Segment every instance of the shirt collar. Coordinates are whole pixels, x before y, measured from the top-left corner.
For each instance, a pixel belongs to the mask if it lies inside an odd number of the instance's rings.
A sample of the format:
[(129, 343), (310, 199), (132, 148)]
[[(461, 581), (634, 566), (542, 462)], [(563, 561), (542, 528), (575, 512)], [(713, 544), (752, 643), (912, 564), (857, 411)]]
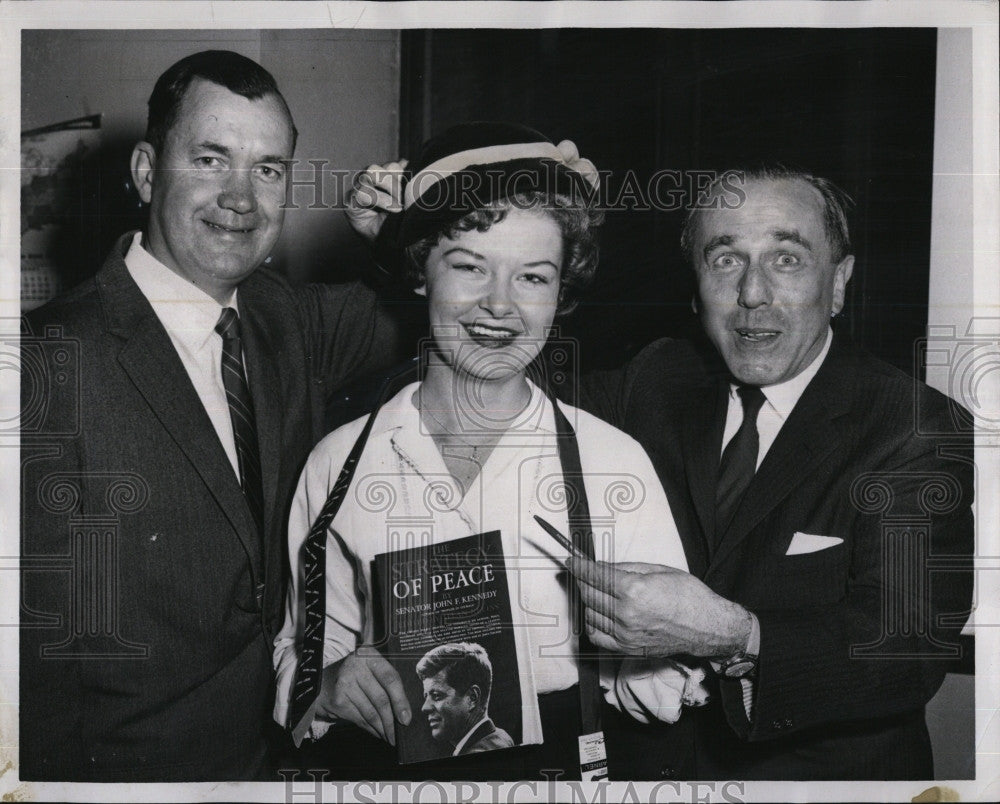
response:
[[(423, 433), (414, 393), (421, 383), (415, 382), (406, 386), (382, 406), (377, 420), (373, 428), (373, 433), (385, 432), (403, 427)], [(535, 384), (527, 379), (531, 394), (529, 402), (524, 411), (517, 416), (505, 433), (513, 435), (524, 433), (536, 437), (538, 432), (556, 433), (550, 398)]]
[[(784, 382), (762, 387), (765, 397), (782, 421), (786, 420), (797, 403), (805, 389), (817, 373), (828, 353), (832, 343), (832, 328), (828, 328), (825, 342), (821, 351), (811, 363), (799, 374)], [(730, 397), (738, 400), (737, 385), (730, 384)]]
[(142, 245), (142, 232), (136, 232), (125, 258), (126, 267), (142, 293), (150, 303), (164, 327), (172, 336), (181, 340), (195, 352), (205, 346), (213, 335), (223, 306), (232, 307), (238, 311), (236, 289), (225, 305), (221, 305), (206, 293), (176, 273), (150, 254)]
[(458, 756), (461, 750), (480, 726), (488, 720), (488, 716), (485, 716), (477, 722), (465, 735), (456, 746), (453, 752), (453, 756)]

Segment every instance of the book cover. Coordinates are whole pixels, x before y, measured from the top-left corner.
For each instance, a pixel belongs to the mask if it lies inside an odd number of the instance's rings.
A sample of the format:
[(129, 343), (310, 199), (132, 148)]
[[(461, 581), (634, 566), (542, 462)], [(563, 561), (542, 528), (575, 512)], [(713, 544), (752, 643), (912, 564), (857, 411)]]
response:
[(414, 715), (407, 727), (396, 723), (397, 750), (400, 763), (407, 764), (522, 745), (526, 705), (530, 716), (537, 716), (537, 700), (522, 701), (520, 672), (511, 615), (511, 601), (499, 530), (444, 542), (379, 554), (374, 560), (373, 577), (378, 647), (399, 672)]

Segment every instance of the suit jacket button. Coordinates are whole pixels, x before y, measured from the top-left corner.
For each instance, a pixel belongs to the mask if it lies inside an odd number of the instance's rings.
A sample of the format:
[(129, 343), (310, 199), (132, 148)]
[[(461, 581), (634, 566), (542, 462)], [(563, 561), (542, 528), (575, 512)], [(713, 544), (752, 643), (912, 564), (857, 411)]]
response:
[(677, 773), (675, 768), (670, 766), (666, 766), (661, 769), (660, 774), (661, 778), (668, 779), (672, 779), (676, 778)]
[(783, 729), (785, 725), (783, 721), (778, 720), (774, 720), (771, 724), (772, 730), (779, 731)]
[(793, 721), (790, 719), (785, 719), (783, 722), (783, 727), (785, 728), (789, 728), (793, 726)]

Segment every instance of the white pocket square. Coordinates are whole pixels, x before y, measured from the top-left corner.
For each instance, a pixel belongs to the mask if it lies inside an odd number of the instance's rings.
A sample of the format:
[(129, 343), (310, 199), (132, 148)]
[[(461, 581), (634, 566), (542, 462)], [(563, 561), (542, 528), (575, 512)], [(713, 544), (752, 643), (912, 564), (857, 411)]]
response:
[(844, 542), (840, 537), (817, 535), (800, 532), (796, 532), (793, 536), (792, 540), (786, 552), (787, 556), (804, 554), (816, 552), (833, 547)]

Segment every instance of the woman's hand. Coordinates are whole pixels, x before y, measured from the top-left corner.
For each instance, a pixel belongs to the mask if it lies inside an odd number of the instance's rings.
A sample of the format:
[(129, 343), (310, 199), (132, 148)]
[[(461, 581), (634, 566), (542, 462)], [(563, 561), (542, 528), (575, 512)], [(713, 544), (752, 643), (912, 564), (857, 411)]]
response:
[(364, 645), (343, 659), (325, 668), (316, 711), (317, 714), (352, 722), (377, 737), (395, 746), (394, 718), (404, 725), (410, 724), (411, 716), (410, 707), (399, 675), (395, 668), (371, 646)]
[(388, 214), (403, 211), (403, 174), (408, 162), (405, 158), (385, 165), (372, 164), (356, 177), (353, 188), (347, 199), (345, 213), (352, 228), (368, 242), (374, 242)]

